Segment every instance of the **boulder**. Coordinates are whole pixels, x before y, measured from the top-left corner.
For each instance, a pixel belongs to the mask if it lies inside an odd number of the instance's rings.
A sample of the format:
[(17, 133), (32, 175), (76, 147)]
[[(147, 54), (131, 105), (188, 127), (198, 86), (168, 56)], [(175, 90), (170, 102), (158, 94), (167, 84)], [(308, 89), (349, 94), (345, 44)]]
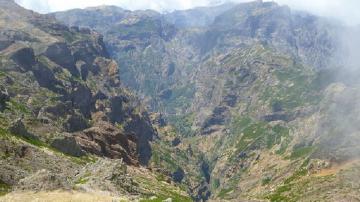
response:
[(9, 132), (15, 135), (19, 136), (28, 140), (38, 140), (38, 137), (29, 132), (28, 131), (25, 126), (21, 119), (18, 119), (12, 123), (8, 130), (9, 130)]
[(76, 139), (78, 143), (83, 150), (93, 154), (110, 158), (115, 159), (123, 159), (127, 164), (131, 164), (133, 165), (138, 164), (137, 160), (137, 147), (136, 140), (134, 136), (130, 134), (126, 134), (121, 130), (109, 123), (105, 122), (97, 122), (97, 124), (90, 128), (76, 134)]
[(81, 148), (77, 143), (74, 137), (69, 135), (64, 136), (66, 137), (56, 138), (51, 144), (51, 146), (56, 149), (65, 154), (77, 157), (80, 157), (85, 155), (85, 151), (84, 153)]
[(68, 115), (68, 116), (64, 124), (63, 125), (67, 132), (76, 132), (81, 131), (89, 127), (90, 125), (89, 123), (82, 115), (78, 114), (71, 114), (73, 115)]

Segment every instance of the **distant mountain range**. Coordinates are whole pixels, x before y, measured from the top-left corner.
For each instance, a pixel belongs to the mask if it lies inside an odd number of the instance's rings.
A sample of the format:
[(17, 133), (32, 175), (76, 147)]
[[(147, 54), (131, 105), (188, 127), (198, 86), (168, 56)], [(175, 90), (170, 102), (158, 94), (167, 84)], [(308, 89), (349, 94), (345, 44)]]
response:
[[(102, 6), (41, 15), (24, 9), (9, 1), (1, 0), (0, 27), (0, 101), (1, 137), (0, 150), (2, 154), (0, 172), (0, 191), (39, 190), (50, 192), (63, 188), (81, 190), (88, 194), (106, 191), (116, 197), (131, 201), (353, 201), (359, 198), (360, 140), (358, 123), (360, 115), (359, 106), (360, 96), (358, 62), (359, 29), (270, 2), (257, 1), (238, 4), (221, 4), (215, 1), (213, 7), (203, 7), (163, 14), (151, 10), (131, 11), (113, 6)], [(12, 192), (4, 197), (15, 197), (20, 192)]]

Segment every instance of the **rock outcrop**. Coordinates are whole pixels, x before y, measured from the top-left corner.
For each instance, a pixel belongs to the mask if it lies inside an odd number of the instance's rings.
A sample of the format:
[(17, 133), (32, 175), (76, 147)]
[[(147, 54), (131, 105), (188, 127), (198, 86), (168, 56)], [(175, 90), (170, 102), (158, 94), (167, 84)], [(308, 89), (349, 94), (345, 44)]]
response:
[(5, 110), (6, 106), (6, 102), (10, 100), (10, 97), (7, 91), (7, 89), (1, 86), (0, 87), (0, 111), (1, 111)]
[[(70, 28), (47, 15), (41, 15), (22, 8), (12, 1), (0, 0), (0, 5), (1, 20), (5, 20), (6, 24), (0, 23), (0, 116), (0, 139), (8, 144), (0, 145), (1, 165), (7, 165), (0, 169), (0, 180), (12, 186), (18, 184), (19, 190), (49, 191), (62, 188), (68, 188), (72, 182), (66, 182), (66, 178), (72, 178), (84, 162), (91, 158), (101, 158), (122, 159), (125, 164), (133, 166), (141, 165), (146, 167), (151, 156), (151, 148), (150, 143), (157, 134), (151, 123), (150, 119), (138, 99), (127, 90), (121, 86), (118, 67), (117, 63), (110, 58), (101, 35), (89, 29), (74, 27)], [(9, 145), (9, 136), (14, 136), (15, 140)], [(19, 165), (19, 159), (23, 159), (24, 165)], [(53, 154), (54, 161), (47, 160)], [(14, 162), (9, 161), (14, 155)], [(19, 23), (23, 26), (13, 26)], [(76, 165), (69, 159), (81, 165)], [(30, 158), (36, 159), (31, 163)]]
[(92, 127), (81, 132), (76, 135), (76, 139), (81, 148), (86, 151), (97, 155), (111, 158), (116, 159), (123, 159), (125, 163), (136, 165), (138, 164), (137, 157), (137, 142), (135, 134), (127, 134), (109, 123), (103, 122), (98, 122)]
[(65, 135), (65, 137), (61, 137), (54, 139), (52, 143), (51, 142), (51, 147), (52, 147), (65, 154), (76, 157), (80, 157), (86, 155), (86, 154), (82, 149), (78, 142), (76, 140), (72, 135), (68, 134), (69, 135)]

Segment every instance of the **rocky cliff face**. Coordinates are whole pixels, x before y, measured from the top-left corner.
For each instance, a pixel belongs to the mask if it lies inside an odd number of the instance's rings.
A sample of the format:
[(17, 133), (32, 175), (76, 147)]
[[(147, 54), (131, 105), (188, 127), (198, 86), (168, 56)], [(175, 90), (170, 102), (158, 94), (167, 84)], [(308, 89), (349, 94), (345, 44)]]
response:
[[(354, 174), (358, 168), (358, 130), (350, 120), (357, 120), (356, 106), (358, 82), (354, 82), (357, 74), (349, 64), (340, 52), (344, 51), (342, 30), (351, 30), (344, 26), (310, 14), (293, 11), (286, 6), (280, 6), (272, 2), (257, 1), (242, 4), (182, 11), (164, 15), (152, 11), (133, 12), (111, 7), (104, 7), (70, 11), (52, 14), (66, 24), (89, 27), (104, 34), (105, 43), (109, 50), (109, 54), (119, 62), (122, 80), (127, 86), (136, 91), (145, 99), (152, 110), (160, 112), (173, 127), (167, 126), (158, 128), (161, 140), (155, 147), (151, 163), (172, 172), (176, 180), (181, 173), (178, 167), (185, 171), (183, 183), (187, 185), (195, 200), (256, 200), (285, 201), (338, 200), (342, 197), (351, 200), (358, 195), (356, 179), (360, 176)], [(89, 20), (86, 16), (96, 16), (99, 22), (112, 21), (111, 25)], [(345, 184), (355, 185), (350, 187)]]
[[(151, 153), (149, 142), (157, 135), (152, 127), (149, 119), (135, 98), (120, 86), (117, 63), (109, 58), (101, 36), (87, 29), (69, 28), (58, 23), (53, 18), (48, 18), (17, 8), (21, 13), (17, 17), (11, 13), (16, 5), (5, 5), (2, 7), (4, 18), (12, 18), (17, 23), (23, 23), (22, 27), (18, 28), (8, 23), (3, 25), (2, 39), (8, 46), (2, 50), (2, 71), (4, 80), (2, 88), (7, 90), (11, 101), (16, 102), (29, 112), (29, 116), (24, 116), (21, 121), (26, 122), (31, 118), (45, 123), (38, 126), (38, 130), (61, 120), (55, 127), (56, 131), (72, 133), (75, 138), (84, 139), (88, 138), (89, 142), (79, 141), (80, 146), (87, 149), (89, 145), (94, 144), (92, 152), (103, 156), (114, 157), (113, 148), (118, 147), (128, 151), (116, 157), (127, 157), (129, 163), (146, 165)], [(96, 138), (89, 134), (89, 130), (101, 136), (112, 136), (123, 140), (114, 144), (109, 140)], [(27, 35), (31, 40), (13, 38), (17, 35)], [(51, 141), (46, 134), (39, 134), (44, 141)], [(33, 86), (32, 92), (24, 92), (28, 84)], [(42, 91), (53, 95), (44, 97), (38, 94)], [(40, 33), (39, 35), (33, 34), (32, 29)], [(122, 125), (122, 129), (116, 129), (116, 125)], [(88, 128), (87, 133), (81, 133)], [(38, 103), (37, 107), (31, 103)], [(24, 18), (21, 14), (29, 16)], [(14, 90), (15, 85), (20, 86)], [(11, 80), (10, 84), (5, 82)]]
[[(22, 190), (52, 191), (59, 189), (71, 189), (75, 186), (86, 191), (106, 191), (119, 195), (137, 194), (137, 198), (156, 195), (160, 197), (178, 197), (188, 201), (186, 194), (171, 184), (157, 185), (156, 174), (147, 170), (139, 173), (139, 166), (147, 166), (152, 155), (151, 142), (159, 136), (152, 124), (149, 115), (136, 97), (120, 84), (118, 64), (110, 58), (101, 35), (89, 29), (76, 27), (68, 27), (58, 22), (55, 18), (38, 14), (20, 7), (12, 1), (0, 0), (0, 153), (0, 194), (11, 189)], [(154, 185), (148, 187), (141, 185), (149, 178)], [(132, 167), (134, 173), (130, 175), (126, 167)], [(92, 173), (95, 169), (98, 174)]]

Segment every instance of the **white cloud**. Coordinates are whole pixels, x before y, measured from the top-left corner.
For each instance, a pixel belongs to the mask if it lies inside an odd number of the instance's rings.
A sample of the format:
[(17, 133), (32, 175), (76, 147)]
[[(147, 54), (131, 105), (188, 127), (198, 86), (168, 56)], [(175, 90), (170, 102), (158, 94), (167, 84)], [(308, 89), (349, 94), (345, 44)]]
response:
[[(21, 5), (27, 8), (35, 10), (42, 13), (66, 10), (74, 8), (82, 8), (101, 5), (116, 5), (130, 10), (143, 9), (151, 9), (161, 11), (166, 11), (187, 9), (199, 6), (203, 6), (216, 4), (220, 2), (232, 1), (239, 2), (249, 1), (247, 0), (69, 0), (15, 0)], [(294, 9), (305, 10), (315, 14), (330, 17), (334, 17), (342, 20), (350, 24), (360, 24), (360, 0), (274, 0), (279, 3), (288, 5)]]
[(74, 0), (70, 1), (60, 0), (16, 0), (19, 4), (27, 8), (35, 10), (42, 13), (66, 10), (74, 8), (82, 8), (103, 5), (116, 5), (128, 9), (132, 10), (143, 9), (151, 9), (161, 11), (168, 10), (183, 9), (187, 9), (198, 6), (205, 6), (209, 4), (210, 0)]
[(278, 0), (276, 1), (281, 4), (285, 4), (295, 9), (304, 10), (313, 13), (317, 15), (336, 18), (341, 20), (347, 23), (352, 25), (356, 24), (360, 24), (360, 11), (359, 13), (360, 5), (360, 0)]

